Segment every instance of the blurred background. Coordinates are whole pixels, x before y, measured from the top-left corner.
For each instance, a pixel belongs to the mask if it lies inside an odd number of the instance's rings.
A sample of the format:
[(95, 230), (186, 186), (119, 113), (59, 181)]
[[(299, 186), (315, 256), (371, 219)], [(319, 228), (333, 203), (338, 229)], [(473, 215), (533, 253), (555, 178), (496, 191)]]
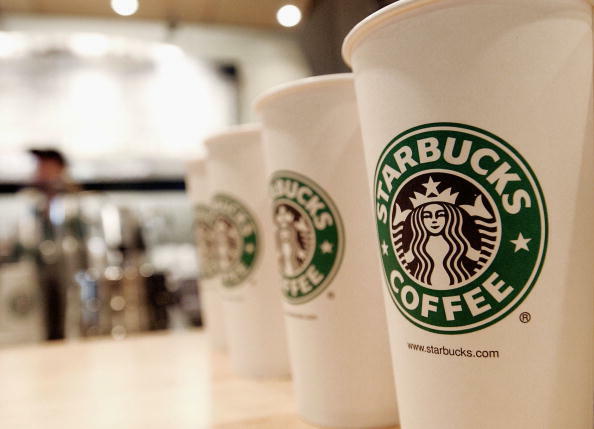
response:
[(43, 341), (108, 336), (118, 339), (147, 330), (184, 329), (201, 324), (198, 270), (192, 232), (194, 214), (184, 192), (185, 161), (204, 156), (203, 138), (228, 126), (256, 119), (250, 107), (255, 97), (274, 85), (307, 76), (348, 71), (339, 54), (344, 36), (359, 20), (392, 1), (368, 0), (94, 0), (0, 0), (0, 347)]

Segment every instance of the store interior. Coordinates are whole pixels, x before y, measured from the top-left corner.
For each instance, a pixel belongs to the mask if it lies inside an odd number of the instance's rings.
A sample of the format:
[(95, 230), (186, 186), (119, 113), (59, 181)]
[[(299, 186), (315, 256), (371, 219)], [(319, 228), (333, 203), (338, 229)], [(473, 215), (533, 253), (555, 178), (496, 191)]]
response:
[[(312, 75), (347, 71), (338, 50), (346, 33), (358, 20), (390, 2), (367, 0), (347, 3), (335, 0), (287, 2), (272, 0), (254, 2), (229, 0), (171, 1), (94, 0), (85, 2), (32, 0), (0, 3), (0, 214), (0, 348), (44, 341), (104, 337), (118, 339), (149, 330), (181, 330), (201, 326), (200, 295), (196, 283), (198, 269), (193, 236), (193, 213), (185, 191), (184, 177), (186, 161), (205, 156), (204, 137), (230, 126), (255, 120), (251, 104), (256, 96), (277, 84)], [(53, 180), (43, 172), (55, 166), (73, 192), (55, 194), (45, 186)]]

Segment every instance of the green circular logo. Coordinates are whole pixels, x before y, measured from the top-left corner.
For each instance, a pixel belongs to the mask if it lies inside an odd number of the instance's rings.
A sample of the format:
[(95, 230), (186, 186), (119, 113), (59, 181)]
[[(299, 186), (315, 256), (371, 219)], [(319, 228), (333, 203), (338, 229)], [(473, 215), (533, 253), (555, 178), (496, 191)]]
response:
[(307, 302), (320, 295), (330, 283), (337, 271), (341, 262), (344, 246), (344, 236), (342, 224), (338, 211), (329, 196), (313, 181), (297, 173), (289, 171), (278, 171), (272, 175), (271, 184), (273, 203), (273, 218), (276, 229), (276, 239), (280, 269), (283, 279), (283, 293), (286, 300), (293, 305)]
[(252, 272), (256, 263), (259, 249), (259, 235), (255, 218), (243, 204), (233, 197), (223, 194), (214, 195), (212, 206), (215, 213), (214, 222), (214, 232), (216, 244), (216, 253), (223, 286), (232, 287), (241, 284)]
[(392, 300), (400, 312), (413, 324), (428, 331), (445, 334), (457, 334), (475, 331), (493, 324), (505, 317), (526, 298), (537, 279), (545, 257), (547, 241), (547, 219), (545, 202), (538, 182), (528, 164), (514, 148), (495, 135), (474, 127), (453, 123), (434, 123), (413, 128), (400, 134), (389, 143), (380, 156), (375, 173), (375, 210), (382, 261)]
[(194, 227), (195, 239), (197, 247), (197, 252), (200, 265), (200, 270), (199, 275), (201, 279), (208, 279), (213, 277), (218, 273), (217, 250), (214, 231), (214, 213), (209, 206), (202, 204), (197, 204), (194, 209), (195, 214), (194, 223)]

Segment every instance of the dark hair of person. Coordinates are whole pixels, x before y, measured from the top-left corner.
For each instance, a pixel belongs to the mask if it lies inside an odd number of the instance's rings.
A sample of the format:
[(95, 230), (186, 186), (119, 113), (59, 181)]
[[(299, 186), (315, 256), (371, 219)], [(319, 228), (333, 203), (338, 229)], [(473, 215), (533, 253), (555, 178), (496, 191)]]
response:
[(39, 161), (54, 161), (60, 164), (61, 166), (66, 167), (68, 163), (66, 159), (62, 153), (58, 150), (50, 148), (46, 149), (30, 149), (29, 152)]

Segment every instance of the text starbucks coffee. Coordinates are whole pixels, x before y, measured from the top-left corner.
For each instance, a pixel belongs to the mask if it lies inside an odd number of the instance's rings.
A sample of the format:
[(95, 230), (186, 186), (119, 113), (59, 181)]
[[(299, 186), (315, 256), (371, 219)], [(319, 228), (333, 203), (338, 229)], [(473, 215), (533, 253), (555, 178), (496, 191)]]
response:
[[(308, 212), (312, 219), (312, 222), (316, 230), (323, 230), (327, 227), (333, 225), (333, 220), (325, 205), (318, 196), (314, 194), (309, 186), (302, 185), (296, 181), (288, 179), (278, 179), (272, 183), (273, 199), (282, 198), (287, 198), (295, 201), (303, 207)], [(293, 297), (309, 293), (323, 281), (325, 276), (318, 271), (314, 265), (310, 265), (302, 274), (293, 279), (283, 278), (283, 290), (289, 296)]]
[(388, 220), (389, 209), (386, 205), (390, 203), (390, 193), (393, 187), (393, 181), (397, 179), (410, 168), (435, 162), (445, 162), (451, 165), (458, 166), (469, 163), (473, 171), (480, 176), (486, 176), (486, 181), (494, 187), (496, 192), (500, 195), (503, 208), (510, 214), (517, 214), (524, 208), (531, 208), (532, 202), (529, 193), (523, 189), (517, 189), (510, 194), (506, 189), (509, 183), (521, 181), (519, 175), (510, 171), (512, 167), (505, 161), (499, 163), (501, 158), (495, 150), (483, 147), (477, 149), (473, 149), (473, 141), (466, 139), (462, 141), (451, 136), (441, 140), (435, 137), (417, 139), (417, 152), (416, 157), (410, 146), (404, 146), (394, 152), (393, 162), (387, 161), (381, 170), (376, 192), (376, 213), (377, 219), (385, 224)]
[(324, 203), (312, 190), (309, 186), (303, 185), (296, 181), (288, 179), (277, 179), (272, 184), (272, 199), (287, 198), (295, 201), (300, 205), (308, 212), (312, 219), (314, 225), (317, 230), (324, 230), (325, 228), (334, 224), (333, 219)]
[(290, 304), (302, 304), (310, 301), (320, 294), (330, 283), (340, 264), (344, 240), (339, 213), (329, 195), (312, 179), (292, 171), (283, 170), (274, 173), (270, 184), (273, 203), (273, 216), (279, 260), (279, 267), (283, 278), (282, 291), (285, 298)]
[(444, 313), (447, 321), (456, 321), (456, 314), (462, 314), (467, 310), (475, 317), (480, 315), (492, 309), (491, 305), (487, 303), (485, 296), (489, 295), (500, 304), (515, 289), (500, 278), (499, 274), (493, 273), (480, 285), (469, 291), (460, 295), (453, 295), (441, 297), (431, 295), (431, 294), (417, 291), (414, 287), (405, 284), (404, 276), (397, 270), (393, 270), (390, 274), (390, 287), (393, 293), (400, 294), (403, 304), (407, 310), (413, 311), (421, 309), (421, 316), (430, 318), (432, 313)]
[(238, 227), (238, 229), (242, 237), (247, 237), (255, 233), (253, 222), (245, 212), (238, 209), (236, 205), (224, 199), (214, 199), (213, 206), (214, 210), (229, 217)]

